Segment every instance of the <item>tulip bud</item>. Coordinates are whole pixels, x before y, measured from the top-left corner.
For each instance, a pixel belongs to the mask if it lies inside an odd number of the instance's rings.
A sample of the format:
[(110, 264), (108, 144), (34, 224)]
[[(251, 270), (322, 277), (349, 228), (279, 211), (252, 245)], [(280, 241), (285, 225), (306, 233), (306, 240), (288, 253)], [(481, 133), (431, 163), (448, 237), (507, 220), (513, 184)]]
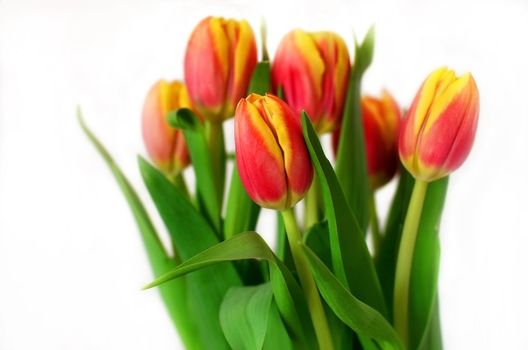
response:
[(467, 157), (472, 146), (478, 121), (479, 107), (479, 93), (475, 82), (471, 74), (466, 74), (460, 77), (456, 77), (455, 72), (444, 67), (431, 73), (421, 87), (414, 100), (403, 122), (399, 140), (399, 153), (402, 162), (409, 172), (416, 178), (423, 181), (432, 181), (444, 177), (459, 167)]
[[(370, 187), (374, 190), (388, 183), (396, 173), (398, 166), (398, 151), (397, 146), (401, 116), (400, 109), (393, 97), (388, 92), (384, 91), (379, 99), (373, 97), (367, 96), (362, 97), (361, 102), (362, 119), (365, 138), (367, 168)], [(334, 150), (337, 150), (341, 129), (338, 129), (333, 135), (333, 142)]]
[(299, 30), (294, 30), (287, 34), (280, 43), (272, 65), (272, 80), (273, 86), (276, 91), (281, 88), (286, 102), (297, 112), (305, 110), (309, 116), (316, 130), (320, 134), (334, 130), (339, 124), (342, 116), (350, 69), (350, 59), (346, 45), (343, 39), (336, 34), (331, 32), (309, 33)]
[(154, 163), (167, 174), (175, 174), (182, 170), (190, 163), (190, 159), (184, 137), (182, 132), (171, 127), (167, 121), (167, 113), (174, 110), (185, 107), (190, 108), (191, 104), (185, 84), (177, 81), (169, 82), (161, 80), (154, 84), (148, 93), (144, 104), (142, 116), (142, 130), (144, 142), (149, 156)]
[(241, 99), (237, 106), (235, 116), (235, 140), (237, 164), (241, 180), (249, 196), (260, 206), (280, 210), (284, 210), (293, 206), (305, 195), (311, 184), (313, 176), (313, 168), (303, 136), (300, 118), (286, 103), (277, 97), (270, 94), (263, 96), (252, 94), (245, 99)]
[(245, 20), (239, 21), (214, 17), (207, 17), (198, 24), (191, 35), (187, 47), (185, 57), (185, 81), (194, 105), (198, 112), (207, 119), (215, 122), (219, 122), (233, 116), (234, 110), (237, 102), (246, 95), (252, 73), (257, 63), (257, 52), (255, 39), (252, 29)]

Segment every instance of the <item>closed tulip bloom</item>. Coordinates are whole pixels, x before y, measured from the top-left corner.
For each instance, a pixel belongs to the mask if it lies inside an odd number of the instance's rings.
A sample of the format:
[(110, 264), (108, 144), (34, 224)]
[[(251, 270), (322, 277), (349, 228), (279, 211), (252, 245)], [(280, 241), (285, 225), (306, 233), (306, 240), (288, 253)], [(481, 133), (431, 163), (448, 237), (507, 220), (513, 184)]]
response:
[[(366, 158), (369, 183), (372, 190), (378, 189), (390, 181), (396, 173), (399, 164), (398, 157), (398, 139), (401, 116), (400, 108), (392, 96), (384, 90), (379, 98), (367, 96), (362, 97), (361, 102), (362, 117), (364, 132), (366, 151)], [(341, 129), (333, 133), (333, 142), (334, 150), (337, 150)]]
[(472, 75), (468, 73), (460, 77), (456, 76), (454, 71), (444, 67), (435, 71), (427, 77), (416, 96), (403, 122), (399, 140), (399, 151), (401, 160), (409, 172), (416, 178), (423, 181), (432, 181), (444, 177), (459, 167), (467, 157), (473, 144), (478, 121), (479, 109), (479, 93)]
[(343, 39), (336, 34), (331, 32), (309, 33), (299, 30), (293, 30), (284, 37), (279, 46), (272, 65), (272, 82), (275, 90), (281, 89), (285, 100), (297, 113), (304, 109), (309, 116), (316, 130), (320, 134), (334, 130), (339, 124), (342, 116), (350, 69), (350, 59), (346, 45)]
[(255, 38), (252, 30), (246, 20), (238, 21), (214, 17), (207, 17), (200, 22), (192, 33), (187, 46), (185, 57), (185, 81), (195, 107), (200, 114), (210, 121), (219, 122), (233, 116), (236, 104), (240, 99), (246, 95), (251, 76), (257, 62), (257, 52)]
[(177, 81), (168, 82), (164, 80), (160, 80), (152, 86), (146, 98), (143, 109), (142, 118), (142, 133), (147, 152), (151, 160), (162, 170), (168, 174), (176, 174), (186, 167), (190, 163), (190, 159), (184, 137), (182, 132), (171, 127), (167, 121), (167, 113), (174, 110), (185, 107), (190, 108), (191, 102), (184, 84)]
[(264, 96), (252, 94), (238, 103), (235, 115), (235, 140), (237, 164), (241, 180), (249, 196), (258, 204), (263, 207), (281, 210), (288, 209), (302, 199), (311, 184), (313, 176), (313, 168), (303, 136), (300, 117), (283, 101), (277, 97), (270, 94)]

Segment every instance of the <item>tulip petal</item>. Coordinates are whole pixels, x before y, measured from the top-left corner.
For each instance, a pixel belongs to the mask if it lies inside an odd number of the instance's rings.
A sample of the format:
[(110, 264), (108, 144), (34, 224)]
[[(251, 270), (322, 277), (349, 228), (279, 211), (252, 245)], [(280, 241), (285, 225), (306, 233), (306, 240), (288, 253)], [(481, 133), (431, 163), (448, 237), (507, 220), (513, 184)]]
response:
[(272, 208), (284, 208), (287, 200), (287, 182), (282, 153), (273, 133), (267, 123), (262, 117), (256, 106), (242, 98), (237, 107), (235, 125), (236, 157), (241, 180), (252, 199), (263, 207)]
[(193, 32), (189, 40), (185, 57), (185, 81), (195, 105), (199, 112), (205, 116), (213, 118), (221, 112), (226, 93), (226, 88), (228, 80), (229, 58), (229, 48), (223, 28), (222, 23), (222, 19), (217, 18), (207, 17), (199, 23)]
[(279, 146), (284, 160), (284, 166), (287, 180), (288, 192), (287, 206), (290, 207), (299, 201), (304, 195), (311, 184), (313, 176), (313, 170), (311, 163), (302, 134), (302, 129), (299, 116), (284, 102), (271, 94), (267, 94), (265, 99), (260, 100), (266, 110), (266, 115), (277, 140)]

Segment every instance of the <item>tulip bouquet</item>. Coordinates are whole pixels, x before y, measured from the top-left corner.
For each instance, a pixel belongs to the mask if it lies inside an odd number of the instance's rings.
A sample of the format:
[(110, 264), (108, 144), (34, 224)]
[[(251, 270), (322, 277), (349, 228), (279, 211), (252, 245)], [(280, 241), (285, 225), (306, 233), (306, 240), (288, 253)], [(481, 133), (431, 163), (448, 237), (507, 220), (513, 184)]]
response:
[[(442, 347), (438, 307), (439, 225), (448, 182), (448, 175), (462, 164), (471, 149), (479, 112), (479, 92), (470, 73), (459, 77), (446, 67), (435, 70), (424, 80), (406, 114), (386, 90), (379, 98), (361, 95), (361, 80), (372, 60), (375, 34), (370, 30), (363, 41), (355, 44), (353, 65), (343, 38), (331, 32), (310, 33), (296, 29), (285, 36), (270, 63), (263, 34), (262, 59), (257, 60), (257, 44), (248, 22), (209, 17), (201, 21), (191, 34), (185, 55), (185, 82), (160, 80), (148, 91), (142, 115), (143, 137), (151, 163), (139, 156), (139, 171), (171, 238), (171, 249), (163, 245), (139, 197), (106, 150), (80, 118), (82, 128), (108, 164), (126, 198), (136, 220), (155, 278), (144, 288), (158, 287), (168, 312), (187, 349), (438, 349)], [(277, 211), (276, 244), (272, 249), (255, 230), (262, 207)], [(398, 182), (387, 218), (381, 221), (376, 212), (375, 191), (397, 176)], [(234, 117), (234, 153), (226, 151), (224, 135), (225, 120)], [(335, 162), (331, 162), (321, 146), (320, 136), (331, 131)], [(192, 163), (196, 190), (190, 191), (181, 172)], [(232, 163), (232, 173), (226, 177), (227, 164)]]

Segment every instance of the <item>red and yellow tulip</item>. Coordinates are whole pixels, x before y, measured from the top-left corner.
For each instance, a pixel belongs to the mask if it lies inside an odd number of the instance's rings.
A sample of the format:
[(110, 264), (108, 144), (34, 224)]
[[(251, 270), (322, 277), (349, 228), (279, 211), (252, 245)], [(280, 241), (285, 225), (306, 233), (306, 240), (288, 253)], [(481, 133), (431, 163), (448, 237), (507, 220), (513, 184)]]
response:
[(200, 114), (207, 119), (215, 122), (219, 122), (233, 116), (236, 104), (246, 94), (253, 70), (257, 62), (257, 52), (255, 39), (252, 29), (245, 20), (239, 21), (215, 17), (207, 17), (198, 24), (192, 33), (187, 46), (185, 57), (185, 81), (195, 107)]
[(415, 178), (425, 181), (432, 181), (444, 177), (459, 167), (468, 156), (474, 140), (479, 114), (479, 93), (475, 81), (470, 73), (457, 77), (453, 71), (443, 67), (430, 74), (422, 85), (413, 102), (402, 125), (399, 141), (399, 151), (402, 162), (407, 169)]
[(186, 87), (182, 82), (176, 81), (169, 82), (164, 80), (160, 80), (154, 84), (148, 93), (144, 104), (142, 116), (142, 133), (147, 152), (152, 161), (161, 169), (168, 174), (176, 174), (187, 166), (190, 162), (188, 151), (182, 132), (171, 127), (167, 121), (167, 113), (174, 110), (185, 107), (190, 108), (191, 102)]
[(303, 136), (300, 118), (286, 103), (277, 97), (270, 94), (264, 96), (252, 94), (240, 101), (237, 106), (235, 116), (235, 140), (237, 164), (241, 180), (249, 196), (258, 204), (263, 207), (284, 210), (291, 207), (302, 199), (312, 183), (313, 173), (313, 168)]
[[(362, 117), (365, 139), (368, 176), (371, 189), (374, 190), (384, 185), (392, 179), (396, 172), (398, 167), (398, 139), (401, 116), (400, 108), (392, 96), (384, 90), (379, 98), (368, 96), (362, 97), (361, 102)], [(337, 150), (341, 129), (338, 129), (333, 135), (333, 142), (334, 150)]]
[(299, 30), (293, 30), (283, 38), (277, 51), (272, 66), (272, 81), (275, 90), (282, 89), (284, 99), (292, 108), (298, 112), (305, 110), (309, 116), (317, 132), (322, 133), (332, 131), (338, 126), (341, 119), (345, 100), (350, 68), (350, 59), (346, 45), (343, 39), (336, 34), (331, 32), (309, 33)]

